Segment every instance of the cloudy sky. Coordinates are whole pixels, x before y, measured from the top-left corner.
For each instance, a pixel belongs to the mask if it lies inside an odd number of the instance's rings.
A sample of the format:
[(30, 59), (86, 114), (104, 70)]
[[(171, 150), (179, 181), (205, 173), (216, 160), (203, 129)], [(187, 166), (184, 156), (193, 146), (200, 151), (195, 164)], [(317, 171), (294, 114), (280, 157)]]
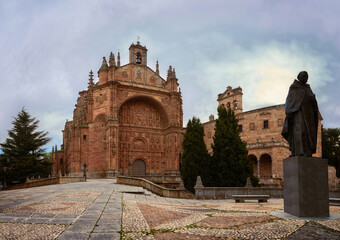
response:
[(33, 116), (40, 120), (40, 129), (49, 131), (52, 141), (47, 147), (49, 151), (52, 145), (61, 144), (62, 132), (66, 119), (71, 119), (78, 92), (87, 88), (89, 70), (97, 72), (101, 64), (102, 57), (120, 51), (122, 64), (128, 63), (128, 47), (140, 37), (141, 44), (148, 48), (148, 65), (153, 69), (158, 58), (161, 75), (165, 78), (169, 64), (175, 67), (183, 97), (184, 124), (193, 116), (199, 117), (204, 123), (210, 114), (216, 114), (217, 102), (217, 95), (225, 90), (228, 85), (243, 88), (243, 107), (245, 111), (276, 104), (284, 103), (288, 88), (300, 70), (308, 70), (310, 77), (309, 82), (318, 99), (320, 109), (325, 127), (340, 127), (340, 80), (340, 1), (335, 0), (283, 1), (261, 0), (248, 1), (230, 0), (185, 0), (146, 0), (142, 1), (122, 0), (59, 0), (31, 1), (0, 0), (0, 143), (5, 140), (13, 118), (24, 107)]

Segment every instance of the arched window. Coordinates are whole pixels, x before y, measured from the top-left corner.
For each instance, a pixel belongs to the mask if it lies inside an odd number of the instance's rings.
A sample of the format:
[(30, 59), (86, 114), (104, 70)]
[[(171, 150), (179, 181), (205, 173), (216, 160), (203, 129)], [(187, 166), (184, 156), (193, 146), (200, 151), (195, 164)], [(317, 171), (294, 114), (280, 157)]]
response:
[(137, 64), (141, 64), (142, 62), (142, 57), (140, 52), (139, 51), (136, 55), (136, 62)]
[(238, 107), (237, 106), (237, 102), (238, 104), (237, 100), (234, 100), (233, 103), (233, 107), (235, 111)]
[(230, 109), (230, 102), (227, 103), (227, 108)]

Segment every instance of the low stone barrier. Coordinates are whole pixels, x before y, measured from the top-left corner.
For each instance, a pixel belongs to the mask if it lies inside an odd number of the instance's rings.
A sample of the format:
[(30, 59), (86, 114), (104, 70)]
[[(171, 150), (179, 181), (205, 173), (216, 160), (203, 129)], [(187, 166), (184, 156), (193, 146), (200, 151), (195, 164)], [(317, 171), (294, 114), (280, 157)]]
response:
[(184, 189), (171, 189), (163, 187), (143, 178), (132, 177), (118, 176), (116, 179), (118, 184), (123, 184), (142, 187), (160, 196), (172, 198), (181, 198), (192, 199), (194, 198), (194, 194)]
[(252, 188), (244, 187), (206, 187), (196, 188), (195, 186), (195, 198), (198, 199), (232, 199), (232, 195), (270, 195), (272, 199), (273, 198), (283, 198), (283, 189), (281, 188), (270, 188), (250, 187)]
[(198, 199), (232, 199), (233, 194), (234, 195), (270, 195), (271, 198), (283, 198), (283, 189), (281, 188), (271, 188), (249, 187), (204, 187), (201, 180), (200, 176), (198, 176), (197, 179), (195, 187), (195, 198)]
[(76, 182), (84, 182), (86, 178), (82, 177), (72, 177), (66, 176), (64, 177), (52, 177), (44, 179), (29, 180), (24, 183), (6, 187), (1, 189), (2, 191), (5, 190), (13, 190), (18, 189), (35, 187), (49, 185), (56, 184), (60, 184)]
[[(256, 187), (204, 187), (200, 177), (197, 178), (195, 189), (195, 199), (232, 199), (232, 195), (269, 195), (273, 198), (283, 198), (283, 188), (270, 188), (264, 187), (266, 188)], [(329, 198), (340, 198), (340, 190), (329, 190)]]
[(340, 198), (340, 190), (329, 190), (329, 198)]

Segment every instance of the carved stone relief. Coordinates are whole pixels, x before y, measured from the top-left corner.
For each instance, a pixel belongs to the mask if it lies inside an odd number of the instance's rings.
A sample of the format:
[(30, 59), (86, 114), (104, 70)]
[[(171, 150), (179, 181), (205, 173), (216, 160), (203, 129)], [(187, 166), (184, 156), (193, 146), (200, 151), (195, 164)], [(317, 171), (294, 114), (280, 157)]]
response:
[(127, 95), (128, 97), (128, 92), (124, 91), (119, 91), (118, 94), (118, 99), (122, 101), (125, 99), (126, 99)]
[(122, 77), (124, 78), (128, 78), (128, 73), (125, 71), (122, 72)]
[(100, 94), (100, 95), (96, 97), (96, 102), (100, 104), (104, 103), (103, 102), (107, 100), (107, 95), (105, 94)]
[(140, 126), (156, 128), (160, 128), (161, 126), (161, 121), (160, 114), (155, 107), (152, 106), (143, 102), (131, 102), (122, 106), (119, 112), (119, 124), (134, 126)]

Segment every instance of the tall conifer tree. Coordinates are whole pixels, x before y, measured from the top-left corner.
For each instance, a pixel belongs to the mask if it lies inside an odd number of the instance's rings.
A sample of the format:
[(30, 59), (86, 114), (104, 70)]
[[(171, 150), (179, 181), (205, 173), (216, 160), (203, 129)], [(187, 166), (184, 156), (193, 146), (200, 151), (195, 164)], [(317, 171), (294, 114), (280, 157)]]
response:
[(340, 129), (338, 128), (330, 128), (326, 129), (322, 127), (322, 157), (328, 159), (328, 164), (335, 167), (336, 171), (336, 176), (340, 178)]
[(0, 144), (3, 155), (8, 165), (7, 176), (8, 181), (15, 181), (24, 182), (27, 176), (48, 175), (48, 172), (45, 173), (45, 168), (50, 166), (49, 164), (43, 161), (42, 157), (45, 149), (41, 148), (51, 140), (47, 136), (48, 132), (42, 131), (37, 131), (39, 122), (36, 118), (32, 118), (28, 112), (23, 108), (14, 119), (12, 129), (8, 131), (8, 137), (4, 143)]
[(209, 175), (208, 169), (209, 161), (209, 157), (204, 140), (204, 130), (203, 126), (200, 122), (199, 118), (194, 117), (188, 121), (186, 132), (184, 136), (183, 145), (183, 150), (181, 172), (182, 176), (185, 187), (188, 191), (194, 192), (194, 188), (196, 181), (197, 176), (201, 176), (204, 185), (208, 181)]
[(216, 120), (214, 140), (212, 145), (213, 155), (211, 164), (212, 174), (212, 186), (221, 187), (241, 187), (245, 186), (247, 177), (252, 177), (252, 182), (256, 183), (256, 179), (253, 175), (253, 167), (248, 158), (248, 152), (246, 148), (246, 142), (243, 142), (239, 134), (238, 121), (235, 116), (234, 111), (230, 109), (226, 110), (225, 108), (220, 106), (218, 109), (218, 119)]

